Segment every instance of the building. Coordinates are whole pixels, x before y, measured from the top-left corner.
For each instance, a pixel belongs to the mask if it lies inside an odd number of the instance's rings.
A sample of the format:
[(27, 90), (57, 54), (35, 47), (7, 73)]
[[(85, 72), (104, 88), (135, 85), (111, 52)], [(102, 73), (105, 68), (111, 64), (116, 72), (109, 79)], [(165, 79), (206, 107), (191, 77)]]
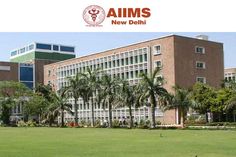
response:
[(20, 63), (6, 62), (0, 62), (0, 81), (13, 81), (20, 82), (24, 84), (28, 87), (32, 89), (33, 89), (34, 85), (34, 78), (33, 76), (34, 68), (33, 64)]
[(70, 46), (54, 44), (50, 44), (34, 42), (32, 43), (27, 45), (20, 48), (14, 49), (11, 53), (10, 61), (12, 62), (19, 63), (28, 63), (33, 65), (34, 72), (33, 73), (34, 83), (33, 88), (38, 83), (42, 83), (43, 85), (44, 79), (44, 74), (43, 70), (44, 66), (45, 65), (56, 62), (73, 58), (75, 58), (75, 48), (74, 46)]
[[(208, 38), (192, 38), (174, 35), (172, 35), (163, 37), (126, 46), (88, 55), (51, 64), (44, 66), (44, 84), (53, 84), (54, 88), (57, 90), (64, 86), (68, 85), (67, 76), (74, 76), (79, 72), (85, 72), (88, 67), (94, 69), (99, 68), (115, 77), (115, 76), (129, 80), (130, 84), (135, 84), (140, 81), (139, 74), (143, 72), (148, 73), (154, 70), (155, 67), (160, 66), (162, 67), (160, 76), (164, 77), (166, 81), (165, 87), (168, 91), (173, 92), (173, 86), (178, 85), (181, 87), (188, 88), (198, 81), (208, 84), (215, 87), (219, 87), (221, 82), (224, 78), (223, 44), (218, 42), (208, 41)], [(179, 114), (177, 110), (173, 110), (165, 112), (158, 108), (156, 110), (156, 117), (163, 123), (167, 124), (174, 123), (179, 124)], [(79, 110), (78, 112), (79, 120), (91, 120), (91, 109), (83, 103), (82, 98), (79, 101)], [(138, 109), (133, 109), (133, 113), (135, 120), (148, 119), (150, 113), (148, 107), (144, 106)], [(95, 107), (95, 118), (104, 120), (108, 118), (108, 109), (103, 110), (98, 103)], [(120, 108), (113, 111), (113, 119), (128, 118), (128, 108)], [(66, 114), (65, 119), (67, 121), (71, 121), (75, 118), (70, 114)], [(73, 104), (73, 98), (69, 101)]]
[(236, 68), (226, 68), (224, 71), (224, 77), (226, 82), (232, 82), (230, 81), (236, 82)]
[[(31, 89), (35, 88), (37, 83), (39, 83), (43, 84), (44, 82), (44, 70), (43, 72), (44, 65), (52, 63), (73, 58), (75, 58), (75, 47), (73, 46), (67, 46), (63, 45), (53, 44), (37, 43), (35, 42), (30, 44), (14, 50), (11, 53), (10, 62), (0, 62), (0, 81), (15, 81), (23, 83), (28, 87)], [(20, 104), (19, 104), (12, 109), (12, 113), (11, 120), (15, 120), (18, 118), (22, 118), (22, 108)]]

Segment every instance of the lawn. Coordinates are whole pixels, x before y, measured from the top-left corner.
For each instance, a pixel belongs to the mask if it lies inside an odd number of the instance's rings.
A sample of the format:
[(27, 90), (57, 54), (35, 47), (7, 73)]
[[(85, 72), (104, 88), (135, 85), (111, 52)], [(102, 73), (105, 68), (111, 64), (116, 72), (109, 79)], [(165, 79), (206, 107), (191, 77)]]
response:
[(0, 128), (0, 157), (195, 157), (196, 155), (199, 157), (236, 157), (236, 131), (217, 131), (195, 130), (143, 130), (135, 129), (131, 130), (125, 129), (100, 129), (78, 128)]

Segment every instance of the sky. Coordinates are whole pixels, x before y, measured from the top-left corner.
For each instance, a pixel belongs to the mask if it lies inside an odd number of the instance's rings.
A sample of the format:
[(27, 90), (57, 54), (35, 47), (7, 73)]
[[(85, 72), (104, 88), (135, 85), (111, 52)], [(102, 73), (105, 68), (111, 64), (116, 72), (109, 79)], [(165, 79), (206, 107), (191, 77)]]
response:
[(57, 32), (59, 33), (0, 33), (0, 61), (9, 61), (10, 55), (11, 50), (18, 48), (33, 42), (53, 43), (58, 44), (71, 45), (76, 47), (76, 53), (77, 57), (85, 55), (115, 48), (147, 40), (153, 39), (172, 34), (181, 35), (190, 37), (194, 37), (201, 34), (208, 35), (210, 40), (224, 43), (224, 58), (225, 68), (236, 67), (236, 33), (228, 33), (224, 32), (220, 33), (198, 32), (189, 33), (173, 32), (161, 32), (163, 33), (155, 32), (149, 33), (143, 32), (117, 33), (109, 32), (111, 33), (106, 32), (96, 33), (92, 32), (86, 33), (85, 32), (67, 33)]

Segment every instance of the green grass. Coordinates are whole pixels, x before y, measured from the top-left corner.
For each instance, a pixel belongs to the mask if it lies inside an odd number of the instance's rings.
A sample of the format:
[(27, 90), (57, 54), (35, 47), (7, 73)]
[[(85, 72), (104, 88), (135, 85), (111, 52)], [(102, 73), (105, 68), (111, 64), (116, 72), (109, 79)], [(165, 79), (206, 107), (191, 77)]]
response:
[[(72, 128), (0, 128), (0, 157), (195, 157), (196, 155), (199, 157), (236, 157), (236, 131), (223, 131), (215, 130), (217, 131), (197, 130), (143, 130), (135, 129), (131, 130), (125, 129), (106, 129)], [(159, 137), (161, 133), (163, 137)]]

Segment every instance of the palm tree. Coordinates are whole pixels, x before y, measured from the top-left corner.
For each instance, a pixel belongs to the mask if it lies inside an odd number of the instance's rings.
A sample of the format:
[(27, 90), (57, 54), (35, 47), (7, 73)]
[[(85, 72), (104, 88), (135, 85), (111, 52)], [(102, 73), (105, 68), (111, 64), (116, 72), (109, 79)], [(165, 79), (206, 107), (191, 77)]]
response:
[(100, 89), (98, 89), (98, 95), (97, 93), (98, 103), (101, 103), (105, 109), (105, 106), (108, 106), (109, 118), (109, 126), (111, 129), (112, 125), (112, 106), (114, 105), (117, 92), (117, 91), (119, 87), (119, 82), (117, 78), (110, 78), (112, 77), (108, 74), (103, 74), (100, 81)]
[(175, 95), (172, 95), (171, 98), (170, 103), (167, 103), (169, 104), (165, 106), (166, 111), (168, 109), (178, 109), (178, 112), (179, 110), (181, 120), (180, 121), (181, 126), (184, 127), (184, 122), (186, 114), (190, 107), (194, 105), (195, 103), (191, 98), (191, 92), (189, 90), (180, 88), (181, 87), (176, 86), (174, 87), (173, 87), (175, 91)]
[(145, 99), (149, 99), (149, 101), (151, 108), (151, 116), (152, 114), (151, 121), (151, 127), (154, 128), (156, 127), (155, 116), (155, 108), (157, 107), (159, 100), (167, 101), (167, 99), (169, 95), (166, 89), (162, 86), (164, 82), (164, 79), (161, 77), (157, 77), (158, 73), (160, 72), (160, 68), (156, 68), (153, 73), (152, 71), (150, 74), (150, 75), (143, 73), (141, 75), (142, 80), (141, 80), (140, 84), (140, 88), (143, 90), (141, 96), (139, 97), (139, 101), (144, 101)]
[(77, 103), (79, 98), (81, 94), (81, 90), (84, 83), (82, 82), (85, 80), (81, 79), (81, 76), (78, 72), (75, 77), (70, 77), (68, 78), (69, 84), (69, 86), (65, 88), (67, 89), (67, 90), (71, 95), (74, 99), (74, 103), (75, 117), (75, 123), (78, 124), (78, 103)]
[(81, 73), (82, 77), (83, 80), (84, 78), (83, 90), (83, 94), (82, 92), (84, 103), (88, 103), (89, 99), (91, 103), (92, 122), (92, 127), (93, 127), (95, 122), (94, 117), (94, 98), (99, 85), (98, 81), (99, 69), (97, 69), (93, 71), (89, 68), (88, 68), (86, 73)]
[(133, 121), (132, 108), (135, 104), (136, 101), (138, 97), (137, 86), (135, 85), (130, 86), (128, 81), (122, 81), (122, 82), (118, 95), (117, 93), (117, 98), (116, 107), (128, 107), (129, 111), (130, 122), (130, 126), (128, 127), (132, 128), (133, 126)]
[(72, 110), (72, 104), (68, 103), (68, 94), (66, 88), (62, 88), (56, 93), (54, 93), (52, 97), (53, 97), (54, 101), (53, 101), (55, 105), (56, 108), (55, 109), (53, 112), (55, 113), (59, 113), (57, 114), (61, 113), (61, 127), (64, 127), (64, 111), (66, 111), (70, 113), (72, 113), (71, 108)]

